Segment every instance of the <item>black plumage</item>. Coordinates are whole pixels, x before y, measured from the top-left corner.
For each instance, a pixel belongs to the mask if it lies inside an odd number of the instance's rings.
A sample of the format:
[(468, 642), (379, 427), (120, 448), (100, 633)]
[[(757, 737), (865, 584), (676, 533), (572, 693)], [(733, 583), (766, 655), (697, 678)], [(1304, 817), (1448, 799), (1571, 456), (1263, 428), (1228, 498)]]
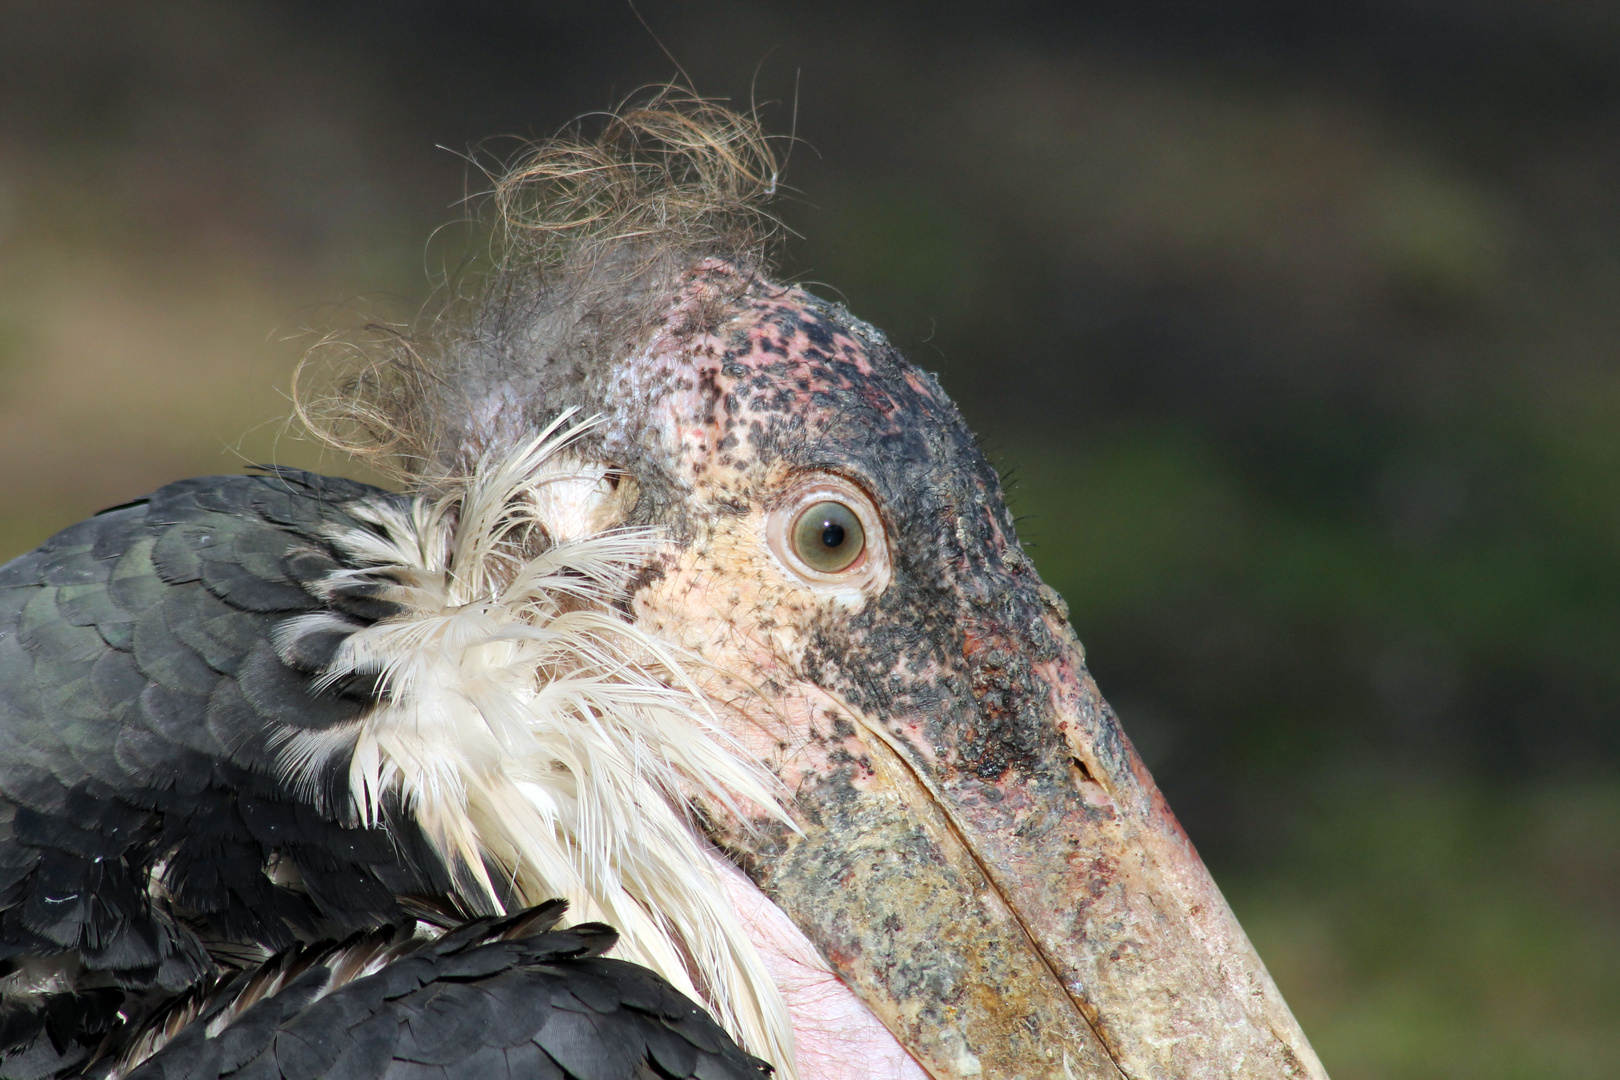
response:
[[(396, 896), (446, 896), (451, 880), (406, 814), (393, 814), (387, 830), (360, 828), (347, 819), (346, 761), (333, 761), (316, 793), (295, 789), (278, 776), (275, 737), (290, 728), (322, 728), (354, 719), (378, 697), (375, 679), (353, 679), (317, 692), (312, 682), (344, 634), (400, 610), (379, 596), (377, 582), (330, 583), (327, 577), (348, 565), (331, 538), (335, 530), (367, 528), (344, 508), (398, 497), (364, 485), (277, 468), (258, 476), (194, 478), (76, 525), (0, 569), (0, 962), (12, 988), (0, 1009), (0, 1076), (51, 1075), (84, 1060), (117, 1027), (106, 1006), (135, 1018), (165, 996), (198, 984), (219, 971), (218, 956), (253, 959), (319, 935), (375, 928), (402, 918)], [(279, 650), (272, 631), (290, 617), (324, 610), (341, 616), (329, 630)], [(297, 889), (275, 883), (266, 870), (277, 861), (296, 871)]]
[[(477, 919), (439, 938), (401, 951), (393, 927), (336, 945), (294, 948), (264, 966), (173, 1006), (184, 1011), (179, 1035), (129, 1074), (129, 1080), (250, 1080), (401, 1080), (420, 1077), (545, 1078), (576, 1080), (629, 1080), (646, 1077), (757, 1080), (770, 1074), (769, 1066), (743, 1053), (697, 1006), (647, 970), (599, 955), (615, 944), (615, 933), (599, 923), (552, 930), (563, 906), (554, 902), (503, 919)], [(381, 949), (395, 950), (380, 971), (351, 981), (344, 978), (344, 965)], [(279, 992), (254, 1001), (256, 987), (278, 977), (286, 980)]]

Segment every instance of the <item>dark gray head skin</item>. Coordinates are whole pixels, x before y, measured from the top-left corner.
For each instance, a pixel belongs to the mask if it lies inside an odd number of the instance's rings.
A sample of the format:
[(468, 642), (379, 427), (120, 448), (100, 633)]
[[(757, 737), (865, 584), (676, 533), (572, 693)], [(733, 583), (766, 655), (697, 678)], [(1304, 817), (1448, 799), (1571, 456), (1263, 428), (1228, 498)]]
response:
[[(1041, 582), (1019, 545), (996, 475), (938, 383), (841, 308), (711, 259), (681, 279), (662, 325), (642, 349), (530, 391), (524, 407), (549, 416), (572, 404), (607, 418), (584, 452), (622, 471), (621, 520), (663, 526), (673, 542), (639, 587), (631, 607), (641, 624), (704, 658), (707, 689), (736, 735), (787, 784), (800, 833), (707, 808), (713, 837), (808, 935), (838, 972), (935, 1077), (1324, 1077), (1324, 1072), (1251, 947), (1088, 674), (1061, 600)], [(845, 573), (808, 577), (779, 541), (783, 522), (808, 500), (830, 496), (854, 506), (867, 522), (867, 553)]]

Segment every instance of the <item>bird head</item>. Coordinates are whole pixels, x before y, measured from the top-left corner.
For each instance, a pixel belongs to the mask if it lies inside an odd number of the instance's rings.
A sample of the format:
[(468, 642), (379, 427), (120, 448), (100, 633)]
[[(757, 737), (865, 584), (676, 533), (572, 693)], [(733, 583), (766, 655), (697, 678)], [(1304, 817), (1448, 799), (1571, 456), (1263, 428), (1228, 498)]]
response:
[(416, 345), (346, 383), (349, 415), (369, 423), (374, 445), (405, 457), (419, 486), (444, 493), (569, 415), (593, 419), (566, 442), (568, 484), (526, 494), (543, 548), (632, 531), (645, 538), (608, 607), (638, 636), (677, 661), (716, 741), (765, 779), (745, 792), (683, 771), (673, 795), (699, 844), (742, 872), (932, 1077), (1301, 1077), (1325, 1075), (1268, 974), (1092, 679), (1061, 598), (1042, 581), (1019, 543), (998, 477), (940, 384), (842, 307), (773, 280), (759, 252), (755, 199), (776, 181), (768, 150), (747, 121), (709, 104), (666, 100), (614, 118), (600, 140), (554, 143), (503, 181), (500, 206), (513, 251), (428, 371)]

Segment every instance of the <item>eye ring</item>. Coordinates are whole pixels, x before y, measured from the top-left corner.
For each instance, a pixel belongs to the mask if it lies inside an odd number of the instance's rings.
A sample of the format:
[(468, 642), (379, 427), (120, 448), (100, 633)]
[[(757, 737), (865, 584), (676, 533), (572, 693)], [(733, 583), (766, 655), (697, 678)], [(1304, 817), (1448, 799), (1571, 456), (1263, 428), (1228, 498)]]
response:
[(766, 523), (766, 540), (777, 560), (801, 582), (821, 590), (874, 592), (888, 582), (889, 562), (886, 537), (882, 519), (869, 496), (856, 483), (835, 474), (817, 474), (794, 484), (769, 512)]

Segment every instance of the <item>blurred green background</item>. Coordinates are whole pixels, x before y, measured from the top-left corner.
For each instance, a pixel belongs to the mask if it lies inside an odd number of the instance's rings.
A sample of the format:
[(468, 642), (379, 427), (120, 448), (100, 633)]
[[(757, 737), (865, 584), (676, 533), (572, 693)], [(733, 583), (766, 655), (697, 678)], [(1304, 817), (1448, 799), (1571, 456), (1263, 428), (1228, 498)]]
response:
[[(1138, 0), (1132, 3), (639, 3), (646, 20), (704, 93), (762, 101), (776, 131), (796, 130), (785, 273), (846, 301), (941, 376), (1004, 469), (1041, 573), (1065, 595), (1099, 678), (1336, 1078), (1620, 1077), (1620, 4), (1583, 0)], [(540, 136), (676, 69), (629, 7), (615, 2), (0, 0), (0, 557), (23, 551), (70, 521), (175, 478), (269, 459), (340, 470), (284, 428), (288, 373), (316, 330), (361, 308), (411, 318), (455, 243), (426, 241), (483, 182), (462, 156), (494, 135)]]

